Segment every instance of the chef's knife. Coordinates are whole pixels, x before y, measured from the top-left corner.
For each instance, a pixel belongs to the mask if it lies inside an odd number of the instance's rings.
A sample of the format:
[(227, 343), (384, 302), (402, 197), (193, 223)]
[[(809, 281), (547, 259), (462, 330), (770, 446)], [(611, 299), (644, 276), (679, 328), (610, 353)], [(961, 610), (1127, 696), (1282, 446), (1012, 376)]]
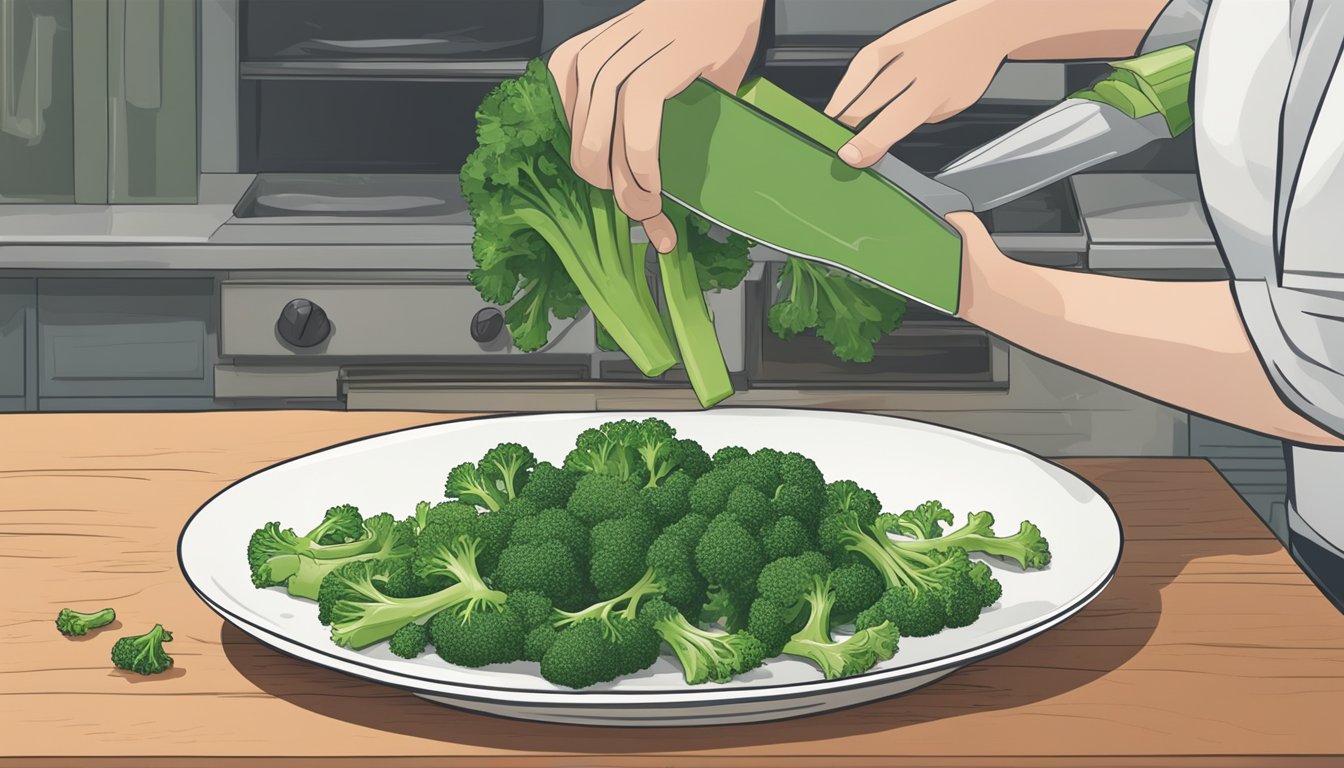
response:
[(957, 312), (961, 241), (941, 217), (956, 211), (983, 211), (1010, 202), (1072, 174), (1184, 131), (1190, 124), (1187, 98), (1193, 49), (1179, 46), (1115, 64), (1112, 76), (1060, 104), (1009, 133), (961, 157), (932, 179), (890, 155), (862, 172), (841, 163), (834, 154), (854, 133), (761, 78), (746, 84), (734, 98), (700, 80), (666, 105), (661, 151), (664, 194), (722, 226), (782, 252), (844, 269), (906, 296), (949, 313)]

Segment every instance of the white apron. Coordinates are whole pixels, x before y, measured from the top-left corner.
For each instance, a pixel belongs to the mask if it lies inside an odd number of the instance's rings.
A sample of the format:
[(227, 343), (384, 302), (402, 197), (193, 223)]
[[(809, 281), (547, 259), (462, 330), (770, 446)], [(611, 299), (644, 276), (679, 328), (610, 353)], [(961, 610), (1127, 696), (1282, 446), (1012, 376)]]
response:
[[(1193, 99), (1195, 139), (1201, 186), (1210, 221), (1231, 276), (1237, 302), (1248, 332), (1270, 378), (1286, 404), (1325, 429), (1344, 436), (1344, 70), (1336, 74), (1344, 44), (1344, 2), (1320, 0), (1174, 0), (1149, 35), (1145, 51), (1199, 38)], [(1344, 451), (1288, 447), (1290, 550), (1309, 576), (1344, 611)]]

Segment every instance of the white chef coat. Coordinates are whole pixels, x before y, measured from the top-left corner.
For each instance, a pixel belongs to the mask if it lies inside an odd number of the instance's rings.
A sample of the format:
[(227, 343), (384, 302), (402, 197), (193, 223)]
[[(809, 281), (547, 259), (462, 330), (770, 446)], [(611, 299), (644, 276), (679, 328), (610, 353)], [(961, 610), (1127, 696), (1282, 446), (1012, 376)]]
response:
[[(1344, 436), (1344, 70), (1339, 65), (1344, 42), (1344, 3), (1333, 0), (1173, 0), (1146, 39), (1144, 51), (1198, 39), (1193, 100), (1195, 140), (1201, 186), (1210, 221), (1227, 266), (1242, 319), (1272, 383), (1286, 404), (1326, 430)], [(1344, 451), (1289, 446), (1289, 550), (1338, 608), (1344, 609)]]

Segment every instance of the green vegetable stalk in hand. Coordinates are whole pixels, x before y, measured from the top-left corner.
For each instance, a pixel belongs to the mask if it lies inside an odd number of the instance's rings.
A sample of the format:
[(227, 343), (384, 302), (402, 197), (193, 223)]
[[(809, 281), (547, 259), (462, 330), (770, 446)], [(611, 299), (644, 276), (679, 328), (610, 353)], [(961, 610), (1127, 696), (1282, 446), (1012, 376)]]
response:
[(115, 620), (116, 616), (113, 608), (107, 608), (93, 613), (81, 613), (64, 607), (58, 614), (55, 623), (59, 631), (66, 636), (85, 636), (90, 630), (100, 628), (109, 624)]

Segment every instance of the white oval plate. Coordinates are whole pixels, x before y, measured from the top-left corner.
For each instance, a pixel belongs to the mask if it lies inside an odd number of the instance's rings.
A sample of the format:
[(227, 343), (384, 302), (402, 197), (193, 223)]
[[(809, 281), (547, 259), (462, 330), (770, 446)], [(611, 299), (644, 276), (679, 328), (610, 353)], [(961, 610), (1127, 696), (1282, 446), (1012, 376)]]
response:
[[(583, 724), (638, 726), (689, 726), (782, 719), (855, 705), (911, 690), (1038, 635), (1077, 612), (1107, 585), (1119, 560), (1122, 543), (1120, 525), (1106, 499), (1080, 477), (1035, 456), (988, 439), (934, 425), (889, 417), (815, 410), (723, 408), (702, 412), (655, 413), (613, 412), (486, 417), (413, 428), (346, 443), (276, 465), (237, 482), (210, 500), (188, 522), (179, 541), (180, 564), (192, 588), (221, 616), (258, 640), (292, 656), (355, 676), (408, 689), (427, 698), (469, 710), (523, 719)], [(316, 604), (290, 597), (280, 588), (257, 590), (251, 584), (244, 551), (252, 531), (272, 519), (301, 531), (316, 524), (329, 506), (350, 502), (367, 514), (389, 511), (400, 518), (411, 514), (417, 501), (442, 499), (446, 471), (503, 441), (523, 442), (541, 459), (559, 464), (581, 430), (610, 420), (658, 416), (711, 452), (725, 445), (798, 451), (814, 458), (829, 480), (849, 478), (877, 493), (888, 511), (902, 511), (928, 499), (939, 499), (962, 520), (968, 511), (991, 510), (1000, 534), (1012, 533), (1024, 518), (1036, 523), (1050, 542), (1053, 561), (1047, 569), (1027, 573), (991, 560), (1004, 594), (975, 624), (926, 638), (902, 638), (897, 656), (862, 675), (828, 682), (806, 661), (779, 658), (727, 684), (685, 685), (674, 657), (666, 656), (644, 673), (577, 692), (547, 683), (528, 662), (474, 669), (451, 666), (431, 653), (414, 660), (398, 659), (381, 644), (359, 651), (336, 647), (316, 617)]]

